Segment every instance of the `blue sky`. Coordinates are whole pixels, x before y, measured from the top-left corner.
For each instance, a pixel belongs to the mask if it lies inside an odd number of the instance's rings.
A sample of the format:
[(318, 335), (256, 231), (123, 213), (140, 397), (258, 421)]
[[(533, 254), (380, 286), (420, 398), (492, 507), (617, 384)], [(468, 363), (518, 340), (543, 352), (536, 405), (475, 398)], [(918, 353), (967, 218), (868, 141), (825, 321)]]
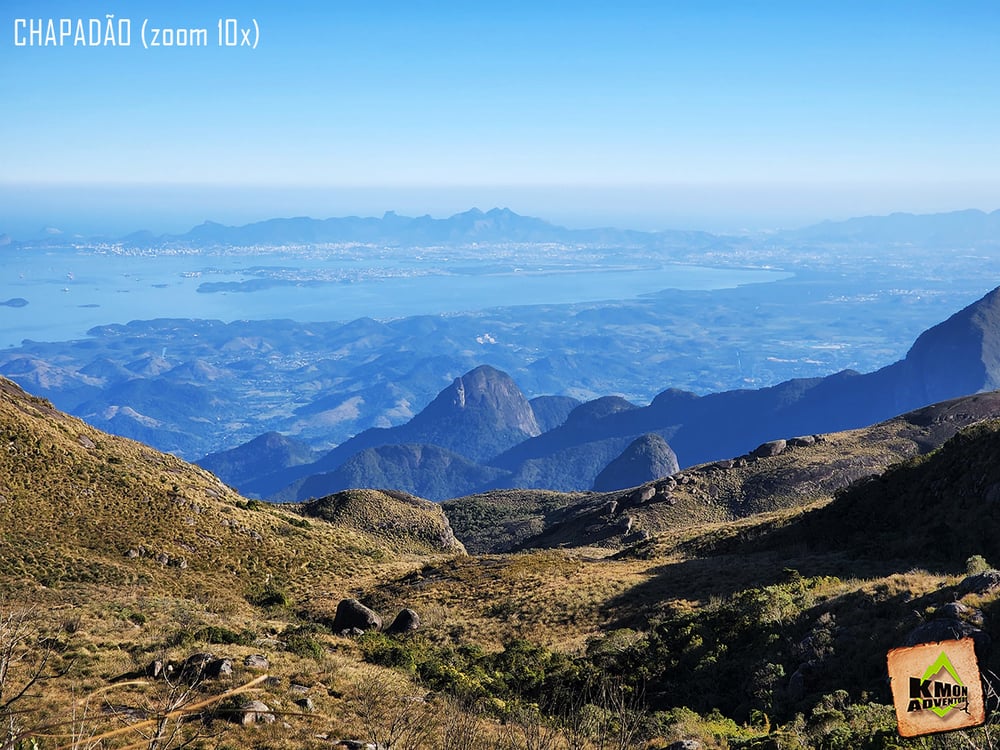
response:
[[(573, 225), (614, 224), (643, 227), (761, 228), (857, 214), (1000, 207), (1000, 2), (627, 2), (477, 3), (419, 2), (57, 2), (5, 0), (0, 7), (0, 227), (87, 220), (172, 230), (209, 218), (236, 223), (274, 215), (402, 212), (439, 214), (499, 204)], [(133, 20), (131, 48), (14, 47), (15, 19), (103, 18), (110, 13)], [(137, 35), (144, 18), (158, 28), (208, 28), (209, 48), (143, 49)], [(260, 25), (258, 48), (219, 48), (214, 44), (219, 17)]]

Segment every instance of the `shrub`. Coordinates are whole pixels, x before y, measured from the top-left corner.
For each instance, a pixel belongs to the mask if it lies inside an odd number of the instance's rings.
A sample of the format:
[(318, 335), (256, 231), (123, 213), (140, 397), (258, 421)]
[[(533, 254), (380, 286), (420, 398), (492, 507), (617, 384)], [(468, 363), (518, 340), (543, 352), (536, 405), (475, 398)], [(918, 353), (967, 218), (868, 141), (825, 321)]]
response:
[(992, 569), (992, 567), (983, 556), (978, 554), (970, 557), (966, 560), (966, 571), (968, 575), (975, 575), (986, 571)]
[(289, 606), (291, 602), (291, 598), (287, 592), (280, 586), (277, 583), (269, 582), (259, 589), (251, 591), (247, 596), (248, 602), (256, 606), (267, 608), (283, 608)]
[(257, 638), (257, 634), (252, 631), (245, 629), (239, 632), (220, 626), (208, 626), (198, 631), (195, 635), (197, 639), (206, 643), (228, 645), (239, 645), (248, 646), (253, 644)]

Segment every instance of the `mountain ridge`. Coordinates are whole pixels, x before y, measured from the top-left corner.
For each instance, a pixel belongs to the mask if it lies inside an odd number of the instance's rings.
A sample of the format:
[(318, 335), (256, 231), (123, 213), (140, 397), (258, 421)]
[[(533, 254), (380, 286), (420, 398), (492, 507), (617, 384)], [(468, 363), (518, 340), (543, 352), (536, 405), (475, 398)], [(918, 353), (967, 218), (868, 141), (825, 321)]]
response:
[[(994, 388), (1000, 381), (1000, 291), (999, 287), (920, 335), (902, 360), (865, 375), (846, 370), (823, 378), (793, 379), (765, 389), (728, 391), (701, 396), (673, 389), (664, 390), (646, 406), (640, 408), (618, 397), (604, 397), (574, 407), (561, 425), (543, 432), (529, 415), (531, 406), (510, 377), (494, 368), (479, 367), (457, 380), (409, 422), (396, 428), (368, 430), (329, 452), (313, 465), (301, 466), (283, 477), (290, 482), (312, 473), (331, 473), (360, 450), (393, 443), (429, 443), (443, 447), (505, 472), (488, 489), (516, 487), (566, 491), (590, 489), (600, 472), (640, 436), (653, 434), (666, 442), (682, 466), (697, 465), (742, 454), (754, 446), (780, 437), (859, 428), (927, 404)], [(478, 384), (471, 392), (490, 391), (483, 414), (503, 413), (516, 430), (504, 432), (473, 412), (466, 421), (454, 421), (452, 411), (465, 409), (465, 379)], [(486, 428), (489, 442), (479, 445)], [(436, 499), (462, 494), (445, 492)]]
[[(413, 217), (386, 210), (381, 217), (352, 215), (321, 218), (306, 216), (274, 217), (234, 226), (208, 219), (181, 233), (157, 234), (145, 228), (115, 238), (131, 246), (153, 248), (170, 243), (206, 243), (244, 245), (280, 243), (317, 244), (337, 242), (442, 243), (486, 241), (497, 242), (559, 242), (660, 244), (681, 242), (707, 246), (724, 238), (745, 237), (747, 233), (722, 233), (693, 229), (668, 229), (649, 231), (615, 227), (568, 228), (538, 217), (519, 214), (506, 207), (497, 206), (484, 211), (475, 207), (437, 219), (428, 214)], [(786, 228), (758, 236), (767, 243), (779, 238), (786, 241), (835, 243), (882, 242), (936, 246), (975, 243), (996, 244), (1000, 229), (1000, 209), (989, 212), (978, 209), (962, 209), (953, 211), (922, 213), (900, 212), (854, 216), (843, 220), (827, 220), (797, 228)], [(67, 237), (61, 232), (18, 241), (0, 234), (0, 245), (65, 245)], [(89, 237), (95, 241), (109, 241), (108, 234)], [(89, 239), (75, 234), (72, 241)]]

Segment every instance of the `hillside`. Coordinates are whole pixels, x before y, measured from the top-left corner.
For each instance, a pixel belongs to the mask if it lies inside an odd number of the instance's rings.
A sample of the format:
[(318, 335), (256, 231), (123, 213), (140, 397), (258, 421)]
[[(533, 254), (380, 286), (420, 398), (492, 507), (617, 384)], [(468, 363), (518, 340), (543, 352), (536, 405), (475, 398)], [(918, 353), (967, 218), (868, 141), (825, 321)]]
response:
[[(301, 517), (270, 506), (249, 502), (204, 470), (130, 440), (102, 433), (52, 408), (48, 402), (28, 395), (11, 382), (0, 378), (0, 434), (6, 449), (0, 456), (0, 526), (3, 530), (0, 572), (51, 586), (85, 582), (119, 585), (149, 583), (179, 592), (203, 585), (207, 575), (217, 580), (215, 594), (225, 599), (240, 598), (268, 579), (282, 578), (292, 590), (310, 585), (314, 577), (364, 576), (364, 551), (383, 556), (389, 549), (404, 556), (432, 551), (453, 552), (459, 548), (394, 533), (391, 541), (368, 524), (303, 523)], [(445, 522), (436, 508), (428, 505), (424, 512)], [(217, 579), (220, 570), (228, 571), (225, 579)]]
[[(975, 555), (1000, 560), (1000, 540), (996, 533), (1000, 515), (1000, 420), (992, 419), (975, 425), (957, 434), (932, 454), (915, 457), (845, 491), (836, 501), (785, 532), (807, 543), (816, 543), (821, 537), (825, 545), (845, 550), (858, 557), (873, 556), (910, 560), (925, 566), (943, 565)], [(851, 517), (866, 519), (863, 529), (844, 521)], [(900, 519), (904, 517), (912, 519), (902, 534)]]
[[(470, 549), (576, 543), (596, 519), (604, 524), (581, 548), (464, 555), (438, 505), (395, 491), (347, 491), (299, 506), (273, 507), (241, 498), (204, 470), (123, 438), (107, 436), (0, 380), (0, 564), (1, 614), (31, 636), (14, 644), (22, 665), (45, 666), (30, 695), (15, 702), (16, 714), (0, 705), (0, 738), (21, 737), (64, 716), (88, 736), (114, 730), (105, 747), (133, 747), (161, 705), (182, 706), (169, 722), (171, 748), (208, 730), (231, 745), (283, 750), (333, 747), (343, 739), (434, 750), (528, 750), (536, 740), (596, 750), (613, 727), (628, 727), (629, 747), (663, 750), (683, 741), (708, 749), (877, 747), (894, 732), (883, 672), (886, 649), (953, 627), (998, 638), (996, 571), (983, 573), (989, 551), (998, 425), (984, 421), (932, 451), (959, 428), (996, 413), (998, 394), (990, 393), (930, 407), (868, 429), (770, 445), (721, 465), (704, 466), (625, 492), (568, 494), (506, 491), (445, 503), (453, 527), (469, 529)], [(349, 596), (382, 613), (382, 631), (346, 636), (335, 613)], [(250, 695), (282, 719), (239, 728), (222, 720), (242, 709), (238, 688), (259, 676)], [(954, 492), (966, 523), (951, 537), (925, 521)], [(903, 454), (917, 458), (831, 500), (831, 493), (853, 476), (873, 473)], [(389, 632), (390, 615), (412, 609), (417, 630)], [(155, 670), (189, 675), (190, 687), (178, 694)], [(869, 530), (876, 544), (896, 538), (893, 558), (864, 547)], [(189, 671), (192, 664), (216, 665), (219, 675)], [(19, 685), (30, 675), (19, 667), (5, 679)], [(961, 736), (975, 747), (984, 734), (974, 729)], [(970, 545), (949, 543), (968, 534)]]
[[(1000, 392), (991, 392), (934, 404), (866, 428), (840, 432), (789, 437), (766, 443), (743, 455), (686, 469), (669, 476), (624, 490), (599, 493), (569, 494), (524, 490), (506, 490), (449, 501), (443, 505), (459, 537), (477, 551), (499, 551), (535, 547), (579, 547), (597, 544), (614, 548), (642, 541), (652, 535), (711, 522), (725, 522), (772, 511), (803, 506), (822, 500), (858, 481), (882, 473), (888, 466), (937, 449), (961, 429), (985, 420), (1000, 418)], [(478, 516), (488, 513), (497, 535), (494, 544), (484, 532)]]

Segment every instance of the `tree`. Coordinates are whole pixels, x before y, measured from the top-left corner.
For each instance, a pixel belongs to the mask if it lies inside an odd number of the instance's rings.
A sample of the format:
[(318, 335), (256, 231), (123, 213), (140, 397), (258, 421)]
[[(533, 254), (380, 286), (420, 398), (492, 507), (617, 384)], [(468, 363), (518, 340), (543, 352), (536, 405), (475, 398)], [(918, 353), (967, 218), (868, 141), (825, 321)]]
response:
[(55, 652), (55, 640), (42, 638), (38, 630), (33, 610), (8, 608), (0, 601), (0, 750), (14, 750), (24, 737), (25, 730), (24, 721), (28, 714), (24, 704), (37, 684), (54, 676), (49, 670), (51, 659)]

